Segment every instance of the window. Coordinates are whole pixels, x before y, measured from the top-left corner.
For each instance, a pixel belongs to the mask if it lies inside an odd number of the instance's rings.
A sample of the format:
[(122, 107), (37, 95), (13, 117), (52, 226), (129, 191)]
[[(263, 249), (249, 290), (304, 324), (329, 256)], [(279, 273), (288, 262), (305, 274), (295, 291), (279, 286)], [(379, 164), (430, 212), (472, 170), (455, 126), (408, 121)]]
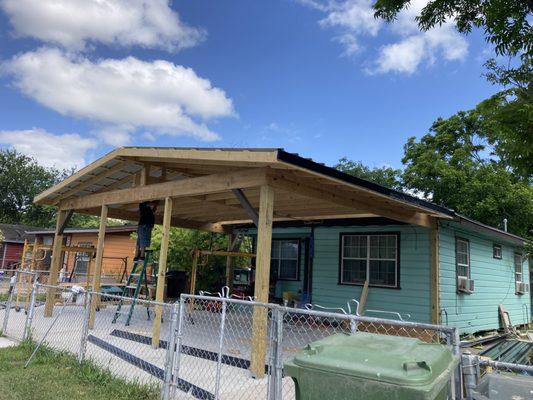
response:
[(463, 277), (470, 278), (470, 249), (469, 240), (461, 238), (456, 238), (456, 269), (458, 277)]
[(514, 256), (515, 279), (516, 284), (517, 283), (521, 283), (523, 278), (522, 259), (522, 254), (520, 253), (515, 253)]
[(279, 280), (299, 280), (299, 261), (300, 239), (274, 239), (272, 242), (271, 267), (271, 271), (277, 271), (277, 276)]
[[(86, 275), (88, 271), (88, 266), (90, 261), (90, 257), (89, 253), (77, 252), (75, 256), (75, 261), (74, 270), (77, 275)], [(91, 247), (93, 243), (89, 242), (80, 242), (76, 245), (79, 247)]]
[(493, 247), (493, 258), (498, 259), (502, 259), (502, 246), (497, 244), (494, 244)]
[(363, 284), (368, 278), (370, 286), (398, 287), (398, 271), (399, 265), (398, 240), (399, 234), (341, 234), (340, 284)]

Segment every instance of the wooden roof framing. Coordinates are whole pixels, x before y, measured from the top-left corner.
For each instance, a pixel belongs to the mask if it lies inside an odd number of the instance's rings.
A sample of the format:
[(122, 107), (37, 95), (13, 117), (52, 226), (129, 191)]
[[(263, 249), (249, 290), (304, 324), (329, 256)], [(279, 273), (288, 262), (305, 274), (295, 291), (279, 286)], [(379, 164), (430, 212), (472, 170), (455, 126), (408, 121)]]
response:
[[(432, 218), (453, 218), (453, 212), (416, 198), (350, 176), (279, 149), (238, 149), (126, 147), (115, 150), (34, 198), (36, 203), (54, 205), (63, 210), (73, 209), (80, 213), (99, 215), (102, 204), (109, 207), (109, 217), (136, 220), (138, 203), (149, 200), (159, 200), (170, 197), (175, 199), (172, 209), (172, 225), (214, 231), (230, 231), (232, 224), (252, 221), (235, 194), (234, 189), (241, 189), (252, 207), (259, 208), (259, 186), (268, 185), (274, 189), (274, 220), (316, 220), (332, 218), (354, 218), (374, 216), (382, 216), (395, 220), (425, 226), (432, 226)], [(160, 222), (162, 215), (161, 209), (156, 219)]]

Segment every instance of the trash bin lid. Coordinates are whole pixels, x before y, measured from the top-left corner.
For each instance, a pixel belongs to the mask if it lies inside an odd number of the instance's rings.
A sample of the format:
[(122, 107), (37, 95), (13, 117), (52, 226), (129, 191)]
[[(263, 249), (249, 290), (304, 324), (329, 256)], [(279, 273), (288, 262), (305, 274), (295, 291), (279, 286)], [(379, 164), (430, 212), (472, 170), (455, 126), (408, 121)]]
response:
[(293, 360), (294, 364), (306, 368), (395, 384), (410, 386), (417, 386), (429, 384), (438, 378), (455, 360), (450, 349), (443, 345), (425, 343), (418, 339), (361, 332), (353, 334), (337, 334), (307, 345)]

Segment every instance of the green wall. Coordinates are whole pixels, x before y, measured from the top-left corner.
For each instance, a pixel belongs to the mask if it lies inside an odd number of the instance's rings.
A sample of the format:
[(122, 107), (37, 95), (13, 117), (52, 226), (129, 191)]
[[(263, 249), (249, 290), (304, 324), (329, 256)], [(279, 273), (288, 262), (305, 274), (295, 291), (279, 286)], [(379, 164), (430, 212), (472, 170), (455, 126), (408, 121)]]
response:
[[(503, 242), (481, 234), (465, 230), (456, 223), (441, 223), (439, 239), (440, 247), (440, 306), (447, 311), (450, 325), (458, 326), (460, 333), (470, 333), (487, 330), (498, 329), (500, 325), (498, 310), (499, 304), (503, 304), (505, 308), (510, 314), (511, 320), (514, 325), (525, 323), (524, 306), (525, 303), (530, 311), (530, 294), (515, 295), (515, 286), (513, 254), (521, 249), (512, 244)], [(455, 251), (455, 239), (456, 235), (470, 240), (470, 251), (471, 277), (474, 281), (474, 292), (470, 294), (458, 294), (456, 290)], [(493, 259), (493, 243), (502, 245), (502, 259)], [(523, 264), (523, 280), (529, 283), (529, 269), (527, 261)], [(443, 314), (443, 323), (445, 318)]]
[[(313, 269), (313, 303), (331, 307), (345, 307), (348, 300), (361, 298), (362, 286), (338, 285), (340, 232), (400, 232), (400, 289), (370, 287), (366, 305), (366, 309), (373, 309), (398, 312), (411, 315), (410, 321), (429, 322), (430, 318), (429, 293), (429, 229), (408, 226), (366, 226), (362, 227), (347, 227), (315, 228), (315, 253)], [(370, 316), (378, 316), (378, 314), (368, 314)]]

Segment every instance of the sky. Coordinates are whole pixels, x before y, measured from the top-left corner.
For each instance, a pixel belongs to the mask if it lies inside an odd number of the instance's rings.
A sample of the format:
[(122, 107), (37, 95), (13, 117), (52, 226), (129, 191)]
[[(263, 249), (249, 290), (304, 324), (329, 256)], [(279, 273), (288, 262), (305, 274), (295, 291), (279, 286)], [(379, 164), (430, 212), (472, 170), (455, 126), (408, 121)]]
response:
[(497, 90), (483, 79), (483, 63), (490, 55), (490, 49), (478, 31), (466, 37), (457, 33), (449, 23), (426, 33), (419, 32), (413, 18), (427, 0), (414, 0), (409, 10), (401, 13), (392, 25), (374, 18), (370, 0), (173, 0), (0, 0), (0, 148), (12, 148), (36, 158), (40, 164), (62, 168), (79, 168), (119, 146), (252, 147), (282, 148), (333, 166), (342, 156), (373, 166), (401, 167), (402, 149), (408, 137), (425, 135), (435, 118), (449, 116), (462, 109), (471, 108)]

